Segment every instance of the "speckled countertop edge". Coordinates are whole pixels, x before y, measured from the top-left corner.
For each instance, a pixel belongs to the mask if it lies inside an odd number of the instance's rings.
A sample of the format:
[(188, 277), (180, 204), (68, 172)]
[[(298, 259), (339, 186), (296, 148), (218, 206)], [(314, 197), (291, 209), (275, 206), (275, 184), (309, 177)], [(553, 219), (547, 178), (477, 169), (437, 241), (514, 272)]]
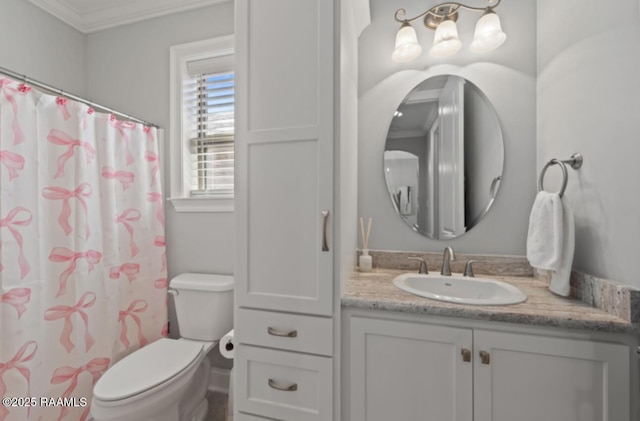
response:
[(502, 322), (529, 325), (628, 334), (640, 334), (640, 326), (590, 306), (578, 300), (560, 297), (548, 292), (548, 283), (529, 277), (505, 276), (490, 276), (494, 278), (515, 285), (528, 295), (527, 302), (514, 305), (500, 306), (480, 306), (457, 304), (428, 299), (410, 294), (395, 287), (392, 282), (397, 275), (408, 272), (404, 270), (378, 268), (372, 272), (366, 273), (355, 272), (343, 291), (341, 303), (343, 307), (380, 310), (455, 318)]

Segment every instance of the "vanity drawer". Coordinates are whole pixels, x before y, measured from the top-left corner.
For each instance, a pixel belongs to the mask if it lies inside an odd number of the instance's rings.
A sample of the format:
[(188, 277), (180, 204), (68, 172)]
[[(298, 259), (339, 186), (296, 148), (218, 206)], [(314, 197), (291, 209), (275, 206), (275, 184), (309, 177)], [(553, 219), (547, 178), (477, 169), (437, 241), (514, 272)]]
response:
[(236, 389), (235, 403), (237, 411), (288, 421), (324, 421), (332, 419), (332, 359), (328, 357), (316, 356), (284, 351), (261, 348), (240, 344), (237, 349), (234, 365), (234, 371), (240, 385), (245, 385)]
[(333, 320), (329, 318), (288, 314), (275, 312), (244, 309), (239, 309), (236, 314), (235, 329), (235, 336), (238, 343), (248, 344), (308, 353), (330, 356), (333, 354)]

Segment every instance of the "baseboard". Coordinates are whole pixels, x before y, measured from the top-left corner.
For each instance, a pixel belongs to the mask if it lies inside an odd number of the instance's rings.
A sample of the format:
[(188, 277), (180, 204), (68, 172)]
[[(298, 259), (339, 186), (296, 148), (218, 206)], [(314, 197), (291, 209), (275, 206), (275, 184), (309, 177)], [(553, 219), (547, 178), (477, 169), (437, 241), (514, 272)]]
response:
[(214, 392), (228, 394), (229, 392), (230, 370), (215, 367), (211, 367), (210, 372), (210, 376), (208, 390)]

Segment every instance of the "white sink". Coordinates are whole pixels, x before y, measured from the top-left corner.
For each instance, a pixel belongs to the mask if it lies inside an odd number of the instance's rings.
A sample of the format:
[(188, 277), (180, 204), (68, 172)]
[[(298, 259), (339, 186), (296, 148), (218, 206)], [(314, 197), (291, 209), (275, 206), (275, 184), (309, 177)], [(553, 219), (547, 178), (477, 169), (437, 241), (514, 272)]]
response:
[(405, 273), (395, 278), (393, 282), (396, 287), (412, 294), (427, 298), (455, 303), (475, 305), (504, 305), (521, 303), (527, 299), (527, 295), (515, 286), (496, 280), (478, 277), (464, 277), (460, 275), (445, 276), (437, 275), (427, 275), (411, 273)]

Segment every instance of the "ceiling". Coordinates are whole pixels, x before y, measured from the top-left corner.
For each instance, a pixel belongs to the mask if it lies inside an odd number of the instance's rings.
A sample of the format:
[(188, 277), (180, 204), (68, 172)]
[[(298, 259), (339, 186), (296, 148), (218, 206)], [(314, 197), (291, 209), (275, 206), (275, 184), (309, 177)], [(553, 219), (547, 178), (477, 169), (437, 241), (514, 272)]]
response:
[(232, 0), (29, 0), (30, 2), (85, 34), (169, 14), (193, 9)]

